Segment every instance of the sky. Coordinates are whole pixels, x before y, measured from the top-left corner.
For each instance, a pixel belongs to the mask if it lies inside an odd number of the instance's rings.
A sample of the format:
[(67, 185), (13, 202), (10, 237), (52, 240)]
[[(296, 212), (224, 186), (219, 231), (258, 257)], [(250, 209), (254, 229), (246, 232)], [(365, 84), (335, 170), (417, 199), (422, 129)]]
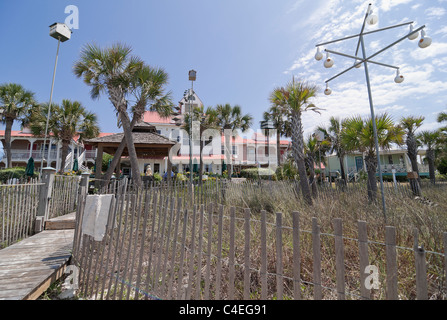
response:
[[(320, 87), (313, 103), (324, 110), (319, 114), (310, 111), (303, 114), (305, 136), (314, 131), (318, 125), (327, 125), (330, 116), (343, 118), (355, 115), (370, 116), (370, 109), (364, 68), (354, 69), (331, 81), (329, 85), (333, 93), (329, 96), (324, 95), (325, 81), (352, 65), (353, 59), (334, 55), (335, 66), (326, 70), (322, 62), (314, 59), (317, 44), (358, 34), (369, 3), (379, 20), (375, 26), (367, 25), (365, 32), (414, 20), (415, 28), (425, 25), (426, 34), (433, 40), (431, 47), (422, 49), (417, 46), (417, 40), (405, 40), (375, 57), (375, 61), (399, 67), (406, 80), (400, 84), (393, 82), (396, 70), (378, 65), (368, 64), (375, 114), (387, 112), (398, 122), (403, 116), (424, 116), (425, 120), (420, 130), (433, 129), (440, 126), (436, 121), (437, 114), (447, 109), (447, 0), (381, 0), (375, 1), (341, 0), (262, 0), (213, 0), (174, 0), (158, 1), (146, 0), (110, 1), (20, 0), (12, 1), (0, 0), (0, 83), (15, 82), (34, 92), (38, 101), (49, 102), (57, 45), (57, 41), (49, 36), (49, 26), (55, 22), (64, 22), (71, 13), (64, 10), (71, 4), (78, 8), (79, 25), (73, 32), (70, 41), (61, 43), (52, 102), (60, 104), (63, 98), (80, 101), (87, 109), (97, 114), (102, 132), (118, 132), (115, 113), (106, 95), (94, 101), (90, 98), (89, 87), (73, 74), (72, 68), (85, 44), (94, 43), (104, 47), (120, 42), (133, 47), (133, 53), (152, 66), (164, 68), (170, 77), (166, 89), (172, 92), (174, 103), (180, 101), (185, 90), (191, 87), (187, 72), (193, 68), (197, 73), (194, 89), (206, 107), (227, 103), (241, 106), (243, 113), (249, 113), (254, 119), (253, 130), (257, 129), (263, 113), (270, 107), (269, 94), (277, 87), (285, 86), (293, 78), (311, 83)], [(406, 26), (364, 36), (367, 57), (409, 33), (410, 28)], [(354, 56), (357, 43), (357, 38), (320, 47)], [(15, 124), (13, 130), (20, 130), (19, 124)]]

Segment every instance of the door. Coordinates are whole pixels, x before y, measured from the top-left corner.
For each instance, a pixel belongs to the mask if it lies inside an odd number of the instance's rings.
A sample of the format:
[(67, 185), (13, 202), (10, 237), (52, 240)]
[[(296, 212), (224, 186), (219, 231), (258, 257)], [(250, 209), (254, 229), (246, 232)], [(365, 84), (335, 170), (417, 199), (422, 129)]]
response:
[(355, 157), (356, 170), (357, 172), (361, 170), (363, 170), (363, 158), (359, 156), (360, 157)]

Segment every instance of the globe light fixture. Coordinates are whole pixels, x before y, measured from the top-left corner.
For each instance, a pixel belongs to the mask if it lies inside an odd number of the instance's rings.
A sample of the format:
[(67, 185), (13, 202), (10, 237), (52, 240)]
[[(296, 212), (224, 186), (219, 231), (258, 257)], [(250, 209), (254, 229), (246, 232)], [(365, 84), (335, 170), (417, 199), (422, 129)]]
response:
[(399, 69), (397, 69), (396, 73), (396, 77), (394, 79), (395, 83), (402, 83), (404, 80), (404, 76), (401, 75)]
[(418, 46), (421, 48), (426, 48), (431, 45), (432, 39), (430, 37), (426, 36), (426, 34), (424, 30), (422, 30), (421, 33), (421, 39), (419, 41)]
[(327, 68), (331, 68), (334, 64), (334, 60), (330, 57), (329, 52), (327, 52), (326, 57), (326, 59), (324, 63), (324, 67)]
[(318, 47), (317, 46), (317, 51), (315, 55), (315, 59), (318, 61), (319, 61), (323, 58), (323, 54), (320, 52), (320, 48)]
[(329, 87), (327, 83), (326, 85), (326, 90), (325, 88), (324, 92), (325, 95), (329, 95), (333, 92), (332, 91)]
[(378, 16), (372, 12), (374, 11), (372, 10), (370, 10), (367, 18), (367, 22), (369, 25), (373, 25), (377, 24), (378, 20)]
[[(329, 95), (333, 92), (329, 87), (329, 82), (349, 71), (364, 64), (365, 75), (368, 95), (371, 115), (371, 119), (376, 119), (374, 112), (373, 100), (372, 95), (368, 66), (371, 63), (395, 69), (397, 74), (394, 78), (395, 83), (403, 83), (404, 77), (400, 74), (399, 67), (379, 62), (373, 61), (372, 59), (392, 47), (406, 39), (415, 40), (421, 30), (421, 38), (418, 43), (418, 47), (425, 48), (431, 45), (432, 39), (426, 35), (424, 29), (425, 25), (414, 29), (412, 25), (413, 21), (377, 29), (372, 31), (365, 31), (365, 24), (373, 25), (377, 23), (378, 19), (371, 9), (371, 4), (369, 4), (365, 14), (360, 33), (355, 35), (345, 37), (338, 39), (317, 44), (316, 48), (337, 42), (343, 41), (354, 38), (358, 38), (355, 54), (351, 55), (337, 52), (327, 49), (325, 49), (327, 56), (324, 62), (324, 67), (329, 68), (333, 66), (334, 60), (330, 58), (329, 53), (346, 57), (354, 60), (354, 64), (336, 75), (325, 81), (326, 85), (324, 92), (325, 95)], [(370, 34), (410, 25), (410, 33), (402, 37), (371, 55), (367, 56), (364, 37)], [(384, 193), (383, 179), (380, 158), (380, 153), (379, 149), (376, 122), (372, 121), (377, 160), (377, 168), (379, 177), (382, 199), (383, 213), (386, 220), (386, 207)], [(361, 50), (362, 56), (358, 56), (359, 50)]]
[[(419, 36), (419, 32), (415, 32), (417, 33), (414, 33), (409, 36), (408, 37), (409, 40), (414, 40), (418, 38)], [(414, 29), (413, 25), (410, 25), (410, 32), (411, 34), (414, 30)]]

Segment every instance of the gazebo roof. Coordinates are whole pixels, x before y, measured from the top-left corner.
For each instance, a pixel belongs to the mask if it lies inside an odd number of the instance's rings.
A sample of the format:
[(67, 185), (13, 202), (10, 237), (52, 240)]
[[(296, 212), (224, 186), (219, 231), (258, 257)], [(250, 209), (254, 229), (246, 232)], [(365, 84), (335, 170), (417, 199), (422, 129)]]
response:
[[(161, 135), (156, 132), (156, 127), (146, 122), (141, 121), (135, 125), (132, 131), (132, 135), (134, 144), (149, 145), (175, 145), (175, 142)], [(124, 136), (124, 133), (117, 133), (111, 135), (90, 139), (85, 141), (86, 144), (94, 145), (98, 145), (99, 143), (108, 144), (120, 144)]]

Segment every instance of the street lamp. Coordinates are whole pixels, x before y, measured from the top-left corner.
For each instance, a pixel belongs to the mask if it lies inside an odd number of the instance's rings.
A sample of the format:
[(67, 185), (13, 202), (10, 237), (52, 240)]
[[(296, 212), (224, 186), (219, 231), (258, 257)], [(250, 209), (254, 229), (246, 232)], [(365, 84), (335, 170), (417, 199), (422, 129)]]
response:
[[(41, 166), (40, 170), (42, 174), (42, 170), (45, 152), (46, 141), (48, 133), (49, 120), (50, 116), (52, 101), (54, 85), (56, 71), (60, 44), (62, 42), (68, 41), (71, 37), (72, 32), (69, 28), (65, 23), (55, 23), (49, 26), (50, 30), (49, 35), (54, 38), (58, 40), (58, 43), (55, 63), (54, 67), (52, 83), (50, 96), (50, 100), (48, 108), (46, 125), (45, 130), (45, 135), (44, 139), (43, 150), (42, 149), (43, 154)], [(49, 165), (48, 162), (50, 152), (50, 148), (48, 148), (47, 166)]]
[[(404, 77), (400, 74), (399, 67), (370, 60), (371, 59), (407, 38), (413, 40), (417, 38), (420, 30), (421, 32), (421, 38), (418, 44), (419, 48), (427, 48), (432, 42), (431, 38), (426, 36), (424, 29), (425, 25), (414, 30), (412, 21), (367, 32), (364, 32), (366, 22), (367, 24), (373, 25), (377, 23), (378, 19), (371, 9), (371, 4), (369, 4), (362, 26), (360, 33), (355, 35), (323, 43), (317, 44), (317, 53), (315, 56), (316, 60), (322, 60), (319, 54), (321, 46), (349, 39), (359, 37), (356, 50), (354, 56), (325, 49), (327, 53), (327, 58), (324, 63), (325, 68), (329, 68), (333, 66), (334, 60), (329, 57), (329, 53), (342, 56), (349, 58), (354, 59), (354, 64), (350, 67), (331, 78), (325, 81), (326, 87), (325, 94), (329, 96), (332, 92), (328, 85), (329, 82), (354, 68), (359, 67), (363, 62), (365, 69), (365, 73), (369, 99), (370, 109), (376, 149), (379, 175), (382, 198), (383, 212), (386, 220), (386, 208), (383, 187), (383, 180), (381, 168), (376, 125), (371, 90), (368, 68), (368, 63), (371, 63), (387, 67), (396, 69), (396, 76), (393, 80), (397, 83), (403, 83)], [(364, 35), (366, 35), (408, 25), (410, 25), (410, 32), (396, 41), (368, 57), (366, 55), (364, 40)], [(360, 45), (362, 50), (362, 57), (357, 57)]]
[(189, 162), (190, 174), (190, 178), (191, 188), (193, 183), (192, 166), (192, 154), (193, 150), (192, 145), (192, 119), (193, 115), (192, 104), (192, 100), (194, 92), (193, 89), (193, 84), (196, 79), (196, 71), (194, 70), (190, 70), (189, 73), (189, 81), (191, 81), (191, 89), (190, 93), (188, 97), (189, 105), (189, 118), (190, 122), (189, 126), (190, 130), (189, 135), (190, 135), (189, 148), (190, 152), (189, 153)]

